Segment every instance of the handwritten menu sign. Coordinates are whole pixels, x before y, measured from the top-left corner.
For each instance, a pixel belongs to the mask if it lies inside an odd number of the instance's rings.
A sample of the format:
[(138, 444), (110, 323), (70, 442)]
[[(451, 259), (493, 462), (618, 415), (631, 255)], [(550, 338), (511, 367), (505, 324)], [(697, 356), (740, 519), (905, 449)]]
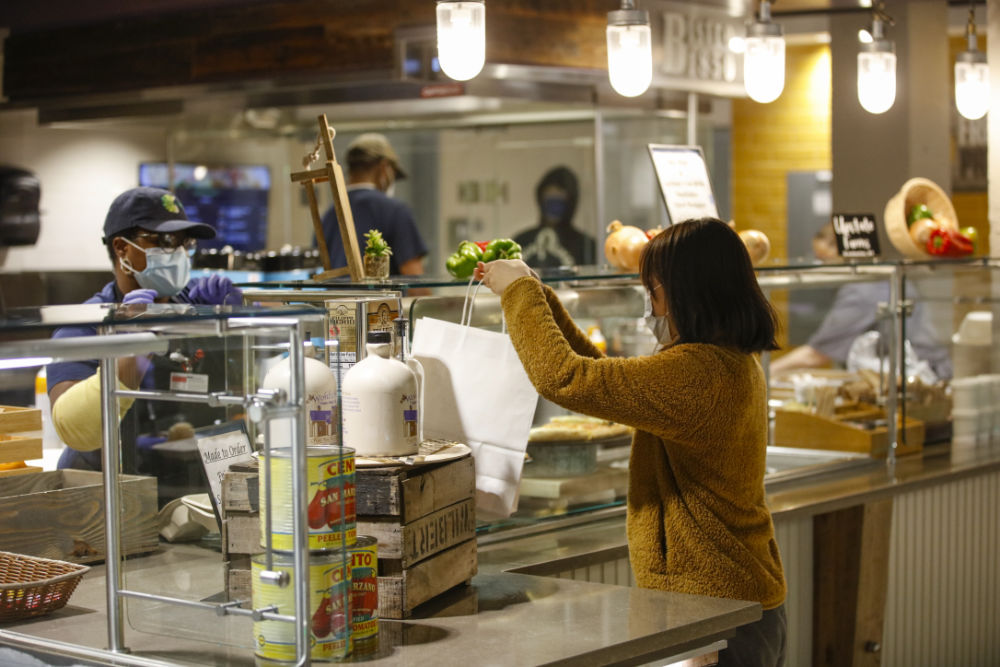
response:
[(247, 434), (241, 422), (233, 422), (196, 433), (198, 451), (209, 485), (211, 499), (218, 515), (222, 500), (221, 495), (223, 477), (232, 464), (252, 460), (252, 448)]
[(671, 225), (691, 218), (718, 217), (718, 212), (704, 156), (699, 146), (685, 146), (650, 144), (648, 148)]
[(876, 223), (874, 214), (834, 214), (831, 220), (835, 234), (839, 256), (847, 258), (854, 257), (872, 257), (880, 254), (880, 249)]

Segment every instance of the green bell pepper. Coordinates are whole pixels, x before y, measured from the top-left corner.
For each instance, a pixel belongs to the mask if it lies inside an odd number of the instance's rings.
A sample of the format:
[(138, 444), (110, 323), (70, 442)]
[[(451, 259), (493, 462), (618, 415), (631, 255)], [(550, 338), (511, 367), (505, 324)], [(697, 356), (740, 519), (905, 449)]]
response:
[(448, 257), (446, 261), (446, 268), (449, 273), (459, 279), (467, 279), (473, 274), (478, 262), (483, 260), (483, 254), (475, 243), (468, 241), (462, 241), (459, 245), (457, 251)]
[(520, 245), (511, 239), (507, 238), (491, 240), (486, 246), (483, 252), (482, 262), (488, 262), (500, 259), (521, 259), (522, 257)]

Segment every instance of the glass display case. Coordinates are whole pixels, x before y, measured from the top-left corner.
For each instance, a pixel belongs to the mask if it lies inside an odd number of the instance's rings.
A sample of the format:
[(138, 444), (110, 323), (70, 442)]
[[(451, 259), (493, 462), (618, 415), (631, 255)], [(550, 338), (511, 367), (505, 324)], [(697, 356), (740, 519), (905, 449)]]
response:
[[(56, 401), (77, 412), (60, 433), (93, 456), (84, 460), (99, 472), (73, 471), (98, 478), (89, 483), (95, 494), (93, 512), (81, 505), (71, 518), (45, 515), (46, 503), (39, 500), (34, 520), (52, 534), (33, 547), (39, 556), (88, 562), (104, 560), (107, 574), (107, 646), (111, 652), (126, 652), (125, 624), (137, 631), (246, 649), (245, 656), (264, 647), (258, 623), (282, 626), (288, 658), (303, 658), (311, 651), (311, 626), (317, 623), (309, 606), (319, 604), (315, 581), (308, 576), (317, 557), (311, 556), (306, 519), (309, 493), (305, 452), (312, 419), (304, 393), (306, 358), (338, 343), (325, 334), (325, 316), (306, 306), (262, 308), (173, 304), (95, 304), (8, 310), (0, 320), (0, 363), (5, 370), (46, 366), (52, 378), (76, 374), (79, 381)], [(260, 486), (261, 499), (270, 499), (281, 487), (286, 504), (267, 502), (287, 511), (264, 513), (268, 522), (261, 521), (261, 575), (253, 586), (253, 600), (226, 598), (226, 546), (220, 543), (222, 479), (230, 464), (279, 450), (288, 451), (288, 478), (277, 473)], [(157, 550), (160, 535), (172, 541), (192, 541), (223, 554), (188, 567), (181, 562), (123, 557)], [(284, 556), (272, 539), (280, 516), (288, 520)], [(266, 383), (270, 370), (284, 364), (284, 387)], [(273, 588), (281, 602), (258, 604), (258, 589)], [(97, 372), (99, 388), (81, 392), (87, 372)], [(347, 639), (331, 649), (330, 658), (346, 655)], [(7, 525), (7, 537), (22, 546), (16, 525)], [(138, 495), (133, 482), (156, 479), (145, 491)], [(343, 548), (336, 555), (346, 568), (349, 557)], [(100, 436), (86, 432), (86, 423), (100, 429)], [(24, 478), (51, 474), (25, 470)]]
[[(762, 362), (768, 375), (772, 424), (766, 485), (773, 486), (843, 468), (893, 464), (895, 457), (951, 440), (953, 384), (975, 386), (961, 396), (989, 393), (997, 367), (990, 351), (992, 312), (996, 304), (991, 287), (1000, 259), (977, 258), (957, 260), (911, 261), (855, 260), (848, 262), (768, 263), (758, 267), (758, 281), (779, 314), (781, 350), (763, 355)], [(529, 443), (520, 490), (519, 509), (511, 518), (480, 524), (481, 541), (552, 527), (554, 522), (579, 521), (624, 511), (629, 441), (627, 437), (597, 442), (569, 443), (557, 453)], [(652, 352), (656, 343), (642, 321), (644, 297), (636, 274), (617, 273), (605, 266), (542, 271), (541, 279), (552, 286), (580, 328), (602, 344), (610, 355), (638, 355)], [(459, 323), (469, 284), (445, 278), (395, 278), (383, 283), (314, 285), (300, 282), (257, 285), (264, 293), (294, 288), (308, 292), (328, 289), (399, 290), (414, 330), (424, 316)], [(1000, 426), (984, 414), (992, 409), (975, 404), (959, 409), (960, 447), (1000, 438)], [(471, 326), (501, 331), (502, 321), (499, 298), (480, 289), (471, 316)], [(534, 421), (536, 427), (567, 412), (561, 408), (540, 398)], [(803, 346), (817, 352), (794, 363), (790, 352)]]

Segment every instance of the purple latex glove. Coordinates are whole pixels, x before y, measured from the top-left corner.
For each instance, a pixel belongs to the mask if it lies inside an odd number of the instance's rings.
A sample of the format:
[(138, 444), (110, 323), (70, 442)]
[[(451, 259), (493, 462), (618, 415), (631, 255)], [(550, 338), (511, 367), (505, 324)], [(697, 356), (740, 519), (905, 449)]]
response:
[(159, 294), (155, 290), (151, 289), (136, 289), (125, 294), (122, 302), (124, 305), (143, 304), (152, 304)]
[(192, 304), (215, 305), (242, 305), (242, 292), (239, 288), (235, 287), (230, 279), (220, 274), (212, 274), (212, 275), (196, 279), (190, 282), (188, 286), (188, 298)]

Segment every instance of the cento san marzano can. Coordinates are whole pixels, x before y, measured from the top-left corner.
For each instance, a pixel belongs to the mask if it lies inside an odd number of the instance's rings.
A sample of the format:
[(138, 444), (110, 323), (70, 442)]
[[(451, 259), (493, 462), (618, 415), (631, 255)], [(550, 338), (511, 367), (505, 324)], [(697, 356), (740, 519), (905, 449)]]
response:
[(378, 624), (377, 538), (370, 536), (358, 536), (354, 546), (347, 549), (350, 557), (352, 595), (351, 600), (351, 609), (352, 617), (351, 636), (356, 650), (361, 651), (371, 646), (377, 638)]
[[(312, 551), (309, 557), (310, 632), (310, 657), (315, 660), (334, 660), (346, 656), (351, 651), (350, 625), (348, 621), (351, 590), (349, 554), (345, 555), (342, 551)], [(260, 575), (267, 567), (265, 554), (254, 555), (251, 562), (252, 585), (252, 604), (255, 609), (276, 607), (275, 613), (294, 616), (294, 562), (292, 553), (274, 552), (272, 570), (288, 574), (290, 584), (283, 586), (262, 582)], [(295, 623), (262, 619), (253, 623), (256, 656), (270, 660), (281, 661), (292, 661), (296, 658), (295, 637)]]
[[(307, 479), (308, 493), (307, 518), (309, 533), (309, 546), (310, 550), (337, 549), (353, 545), (356, 535), (355, 468), (354, 449), (327, 446), (307, 447)], [(293, 523), (290, 448), (273, 449), (269, 457), (261, 456), (260, 519), (262, 545), (265, 540), (267, 503), (266, 478), (270, 475), (272, 503), (271, 526), (272, 549), (293, 550)]]

